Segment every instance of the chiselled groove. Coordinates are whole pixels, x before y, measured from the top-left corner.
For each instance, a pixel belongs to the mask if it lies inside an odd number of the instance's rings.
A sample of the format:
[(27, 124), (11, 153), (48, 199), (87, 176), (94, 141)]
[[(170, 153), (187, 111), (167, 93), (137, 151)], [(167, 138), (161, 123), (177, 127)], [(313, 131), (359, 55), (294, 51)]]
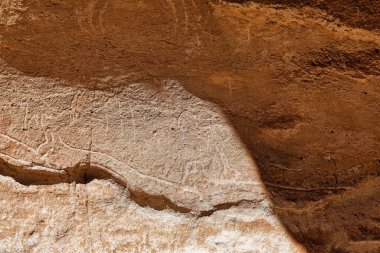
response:
[(225, 210), (243, 203), (253, 202), (245, 199), (238, 201), (219, 204), (215, 205), (211, 210), (197, 211), (178, 205), (164, 195), (157, 195), (146, 192), (140, 188), (133, 188), (129, 187), (127, 181), (123, 179), (120, 175), (116, 174), (111, 170), (105, 169), (104, 168), (87, 163), (81, 163), (73, 167), (62, 169), (54, 169), (31, 165), (30, 167), (25, 165), (19, 166), (11, 164), (2, 158), (0, 158), (0, 175), (13, 178), (17, 182), (25, 186), (36, 185), (53, 185), (63, 183), (71, 183), (86, 184), (91, 182), (96, 179), (101, 180), (109, 180), (114, 182), (128, 190), (130, 199), (140, 206), (143, 207), (149, 207), (158, 211), (171, 209), (170, 210), (180, 213), (188, 213), (200, 218), (206, 216), (210, 216), (217, 211)]
[(25, 148), (35, 154), (38, 155), (38, 152), (28, 145), (21, 141), (15, 138), (5, 134), (0, 133), (0, 137), (1, 136), (7, 139), (8, 140), (13, 142), (24, 147)]

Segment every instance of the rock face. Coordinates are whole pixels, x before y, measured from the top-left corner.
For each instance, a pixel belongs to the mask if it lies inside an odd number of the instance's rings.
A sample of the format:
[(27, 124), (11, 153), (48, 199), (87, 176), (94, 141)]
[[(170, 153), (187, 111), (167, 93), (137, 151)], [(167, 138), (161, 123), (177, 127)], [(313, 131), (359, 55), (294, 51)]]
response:
[(380, 252), (380, 114), (380, 30), (379, 3), (370, 1), (232, 1), (178, 0), (142, 1), (102, 0), (80, 1), (40, 0), (36, 1), (0, 0), (0, 202), (0, 252)]
[[(232, 203), (243, 200), (259, 202), (263, 199), (260, 180), (256, 168), (244, 149), (242, 144), (217, 108), (189, 94), (174, 82), (168, 81), (158, 90), (148, 90), (141, 85), (130, 85), (117, 93), (85, 90), (76, 88), (60, 87), (60, 83), (52, 82), (42, 86), (43, 80), (17, 79), (11, 77), (2, 79), (1, 114), (10, 120), (1, 133), (4, 164), (3, 174), (12, 176), (22, 184), (53, 184), (72, 181), (85, 182), (94, 178), (111, 179), (129, 188), (134, 192), (158, 198), (165, 196), (174, 208), (184, 212), (206, 212), (225, 202)], [(14, 85), (8, 86), (12, 81)]]
[[(250, 251), (254, 249), (267, 252), (297, 252), (301, 250), (296, 247), (272, 212), (256, 167), (241, 142), (216, 106), (191, 95), (174, 81), (165, 81), (159, 89), (152, 90), (141, 84), (131, 84), (115, 92), (98, 91), (66, 86), (59, 82), (42, 78), (32, 78), (12, 74), (1, 77), (1, 109), (2, 121), (0, 166), (1, 181), (3, 205), (1, 246), (2, 252), (81, 251), (109, 252), (196, 251)], [(121, 78), (113, 82), (126, 82)]]

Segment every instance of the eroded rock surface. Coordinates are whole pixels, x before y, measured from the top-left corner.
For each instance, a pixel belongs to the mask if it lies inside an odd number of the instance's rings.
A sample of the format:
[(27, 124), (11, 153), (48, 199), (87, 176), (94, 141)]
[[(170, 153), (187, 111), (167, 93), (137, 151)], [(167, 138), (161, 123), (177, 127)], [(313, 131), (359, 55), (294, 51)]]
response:
[[(211, 210), (217, 205), (244, 200), (258, 202), (263, 200), (262, 188), (257, 169), (234, 132), (223, 117), (223, 113), (210, 103), (206, 103), (186, 92), (178, 83), (168, 81), (158, 90), (153, 90), (138, 84), (131, 84), (116, 93), (65, 87), (56, 82), (48, 82), (42, 79), (13, 78), (11, 76), (2, 78), (1, 111), (2, 116), (9, 119), (9, 124), (5, 126), (1, 134), (3, 169), (3, 173), (12, 176), (18, 181), (27, 185), (34, 184), (55, 184), (61, 182), (75, 181), (75, 176), (69, 176), (84, 169), (83, 177), (94, 178), (111, 178), (135, 191), (140, 190), (151, 195), (163, 195), (178, 205), (195, 212)], [(20, 172), (10, 166), (20, 166)], [(31, 174), (20, 177), (20, 173)]]
[(263, 207), (252, 209), (249, 205), (245, 207), (233, 207), (227, 210), (217, 212), (208, 217), (197, 218), (191, 215), (185, 215), (165, 210), (159, 211), (149, 208), (144, 208), (131, 201), (128, 190), (108, 181), (95, 180), (87, 184), (63, 184), (48, 186), (33, 186), (25, 187), (7, 178), (1, 177), (1, 186), (2, 196), (1, 201), (2, 209), (0, 219), (1, 228), (0, 237), (0, 252), (158, 252), (252, 252), (253, 248), (261, 252), (297, 252), (295, 246), (287, 237), (285, 230), (278, 222), (269, 209)]
[[(9, 75), (1, 77), (1, 112), (2, 118), (0, 174), (13, 178), (16, 182), (3, 178), (3, 226), (1, 242), (4, 253), (15, 250), (39, 252), (49, 246), (54, 251), (113, 251), (211, 251), (250, 250), (256, 248), (262, 251), (298, 251), (271, 210), (256, 167), (233, 130), (226, 121), (221, 111), (214, 105), (203, 101), (190, 94), (174, 81), (167, 81), (158, 89), (152, 89), (140, 84), (131, 84), (114, 92), (98, 91), (69, 87), (53, 80)], [(227, 230), (226, 224), (241, 224), (242, 228), (233, 226)], [(258, 231), (252, 222), (261, 227)], [(139, 231), (128, 233), (132, 228)], [(25, 224), (17, 229), (19, 223)]]
[(40, 0), (36, 1), (0, 0), (0, 181), (2, 208), (0, 212), (0, 252), (110, 252), (306, 252), (380, 252), (380, 226), (379, 178), (380, 172), (380, 68), (379, 5), (377, 1), (306, 1), (268, 0), (237, 1), (178, 0), (140, 1), (102, 0), (82, 1)]

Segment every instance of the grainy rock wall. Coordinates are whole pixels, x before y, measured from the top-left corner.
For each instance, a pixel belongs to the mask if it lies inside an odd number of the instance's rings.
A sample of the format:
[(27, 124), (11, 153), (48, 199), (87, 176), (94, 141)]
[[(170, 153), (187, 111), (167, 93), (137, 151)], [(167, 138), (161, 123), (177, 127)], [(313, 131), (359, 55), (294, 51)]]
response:
[(159, 90), (152, 90), (140, 84), (131, 84), (115, 92), (95, 91), (67, 86), (55, 81), (42, 78), (30, 78), (19, 75), (1, 76), (1, 100), (0, 107), (2, 119), (0, 167), (1, 180), (2, 196), (2, 225), (0, 241), (2, 252), (102, 252), (205, 251), (241, 251), (257, 249), (263, 252), (296, 252), (300, 251), (272, 212), (256, 167), (221, 111), (213, 104), (204, 102), (188, 93), (176, 81), (165, 81)]
[(380, 191), (379, 187), (380, 163), (380, 70), (379, 3), (371, 0), (297, 1), (278, 0), (234, 1), (190, 0), (93, 0), (89, 1), (59, 0), (0, 0), (0, 200), (3, 207), (0, 212), (0, 252), (234, 252), (380, 252)]

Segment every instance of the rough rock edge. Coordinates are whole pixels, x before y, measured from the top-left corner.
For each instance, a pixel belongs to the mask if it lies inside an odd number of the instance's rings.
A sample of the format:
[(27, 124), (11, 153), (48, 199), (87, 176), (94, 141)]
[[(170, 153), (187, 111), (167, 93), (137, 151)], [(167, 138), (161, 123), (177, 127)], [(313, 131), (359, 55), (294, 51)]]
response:
[(209, 210), (195, 211), (188, 208), (177, 205), (164, 195), (156, 195), (148, 193), (141, 189), (128, 187), (128, 182), (121, 176), (113, 170), (105, 167), (88, 163), (80, 163), (73, 167), (60, 169), (50, 168), (43, 166), (20, 164), (16, 165), (0, 157), (0, 176), (10, 177), (16, 182), (25, 186), (36, 185), (52, 185), (64, 183), (69, 183), (86, 184), (96, 179), (101, 180), (109, 180), (126, 189), (129, 193), (129, 198), (141, 207), (149, 207), (158, 211), (170, 209), (175, 212), (182, 213), (187, 213), (199, 218), (206, 216), (210, 216), (216, 212), (222, 210), (230, 209), (232, 207), (239, 206), (242, 204), (248, 204), (252, 206), (259, 204), (255, 201), (243, 199), (235, 202), (230, 202), (218, 204)]

